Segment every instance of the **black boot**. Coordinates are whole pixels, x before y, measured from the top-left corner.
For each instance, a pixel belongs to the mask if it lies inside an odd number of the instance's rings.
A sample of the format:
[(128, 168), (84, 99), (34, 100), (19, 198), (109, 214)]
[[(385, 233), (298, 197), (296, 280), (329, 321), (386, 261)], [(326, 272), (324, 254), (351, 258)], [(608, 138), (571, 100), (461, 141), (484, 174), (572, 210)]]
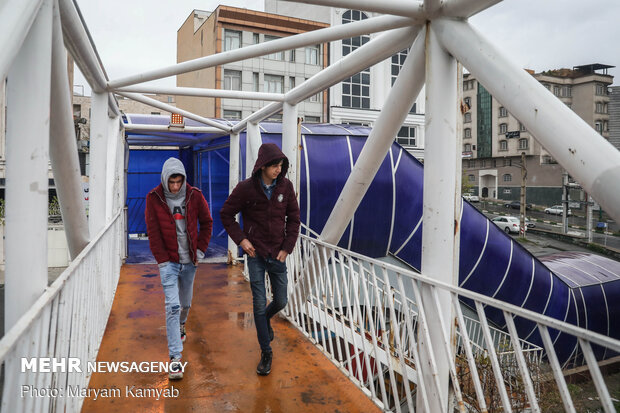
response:
[(261, 358), (259, 363), (257, 367), (257, 374), (265, 376), (269, 374), (271, 370), (272, 358), (272, 352), (269, 352), (263, 351), (261, 355)]

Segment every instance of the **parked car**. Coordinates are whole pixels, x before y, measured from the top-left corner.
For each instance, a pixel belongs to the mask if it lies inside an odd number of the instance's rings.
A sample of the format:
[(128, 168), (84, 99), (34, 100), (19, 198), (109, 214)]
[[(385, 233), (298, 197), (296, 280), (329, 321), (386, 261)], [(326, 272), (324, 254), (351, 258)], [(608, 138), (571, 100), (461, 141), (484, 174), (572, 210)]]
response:
[(526, 228), (534, 228), (536, 226), (534, 221), (530, 221), (526, 216), (525, 220)]
[[(563, 206), (561, 205), (555, 205), (544, 209), (544, 212), (548, 214), (561, 215), (563, 214)], [(570, 216), (572, 215), (572, 212), (570, 208), (567, 211), (567, 215)]]
[[(504, 204), (504, 207), (509, 208), (516, 209), (520, 209), (520, 201), (512, 201)], [(526, 210), (530, 210), (532, 206), (531, 204), (526, 204)]]
[(470, 202), (480, 202), (480, 200), (478, 196), (470, 193), (463, 195), (463, 198), (466, 200)]
[(495, 224), (506, 233), (515, 233), (520, 234), (520, 222), (518, 218), (509, 216), (498, 216), (500, 217), (493, 218), (492, 221)]

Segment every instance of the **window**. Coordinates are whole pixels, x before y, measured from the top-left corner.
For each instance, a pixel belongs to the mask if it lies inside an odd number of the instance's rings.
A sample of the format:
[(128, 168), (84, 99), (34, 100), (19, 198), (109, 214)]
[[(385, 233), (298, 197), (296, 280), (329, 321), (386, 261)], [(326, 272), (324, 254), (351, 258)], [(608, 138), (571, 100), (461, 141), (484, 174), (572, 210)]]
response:
[(291, 77), (293, 76), (289, 77), (289, 89), (294, 89), (295, 87), (295, 77)]
[(468, 165), (472, 168), (475, 168), (476, 166), (476, 160), (470, 160), (470, 165)]
[(308, 47), (305, 48), (305, 63), (308, 64), (315, 65), (319, 65), (320, 63), (320, 48), (319, 44), (314, 46)]
[(467, 106), (467, 110), (471, 109), (471, 98), (469, 97), (465, 97), (464, 100), (465, 105)]
[(468, 80), (463, 82), (463, 90), (469, 90), (474, 89), (475, 85), (474, 80)]
[(606, 87), (602, 84), (596, 84), (596, 95), (606, 95), (607, 93)]
[(601, 133), (602, 131), (602, 123), (601, 121), (597, 121), (596, 123), (595, 121), (595, 128), (597, 132)]
[(510, 174), (504, 174), (503, 177), (503, 182), (511, 182), (512, 180), (512, 175)]
[(555, 96), (560, 96), (560, 87), (558, 86), (554, 86), (553, 88), (553, 92)]
[(464, 131), (464, 138), (471, 138), (471, 129), (469, 128), (465, 128)]
[(467, 112), (464, 115), (464, 123), (468, 123), (471, 122), (471, 113)]
[[(408, 54), (408, 49), (406, 49), (392, 56), (391, 61), (391, 86), (393, 86), (403, 66)], [(415, 102), (410, 110), (410, 113), (416, 113), (416, 105)]]
[[(350, 108), (370, 109), (370, 69), (368, 68), (347, 79), (343, 80), (342, 85), (342, 106)], [(359, 36), (342, 40), (342, 55), (346, 56), (358, 48), (367, 43), (370, 39), (370, 35)], [(342, 22), (344, 24), (367, 19), (367, 14), (358, 10), (348, 10), (343, 13)]]
[(272, 115), (271, 116), (267, 118), (267, 121), (281, 122), (282, 120), (282, 114), (280, 113)]
[(499, 108), (499, 117), (507, 117), (508, 115), (506, 108), (502, 106), (502, 107)]
[(284, 78), (283, 76), (264, 74), (264, 92), (271, 93), (283, 93), (284, 89)]
[(523, 132), (527, 131), (526, 130), (525, 126), (521, 123), (519, 121), (519, 130)]
[(410, 127), (404, 126), (400, 128), (400, 129), (397, 135), (397, 142), (402, 145), (409, 146), (416, 146), (416, 127)]
[(511, 166), (511, 159), (509, 158), (504, 158), (503, 162), (503, 166)]
[(603, 132), (607, 132), (609, 131), (608, 122), (609, 121), (603, 121)]
[(468, 176), (468, 181), (472, 182), (475, 181), (475, 175), (471, 174), (469, 175)]
[[(281, 52), (277, 52), (267, 55), (266, 58), (268, 59), (284, 61), (284, 51), (279, 51)], [(275, 40), (280, 38), (276, 36), (274, 36), (264, 35), (264, 40), (265, 42)]]
[(464, 152), (470, 152), (472, 151), (472, 147), (471, 144), (465, 144), (464, 147)]
[(174, 97), (172, 96), (168, 96), (167, 99), (168, 103), (174, 103)]
[(79, 119), (82, 117), (81, 114), (81, 105), (79, 104), (73, 104), (73, 118), (75, 119)]
[(500, 147), (499, 150), (502, 151), (507, 151), (508, 149), (508, 141), (506, 140), (502, 140), (500, 141), (499, 142)]
[(224, 51), (232, 50), (237, 49), (241, 47), (241, 32), (224, 29)]
[(308, 123), (320, 123), (320, 116), (305, 116), (304, 121)]
[(562, 97), (571, 97), (572, 95), (572, 87), (570, 86), (564, 86), (561, 88), (560, 95)]
[(484, 160), (481, 160), (481, 168), (485, 168), (487, 166), (487, 162), (486, 159), (482, 159)]
[(253, 72), (253, 91), (255, 92), (259, 92), (259, 73), (257, 72)]
[(529, 147), (529, 143), (528, 139), (522, 138), (524, 139), (519, 139), (518, 144), (518, 149), (528, 149)]
[(596, 102), (595, 112), (597, 113), (601, 113), (602, 114), (607, 113), (607, 105), (603, 102)]
[(295, 62), (296, 58), (296, 51), (297, 50), (293, 49), (289, 51), (289, 61), (291, 62)]
[(505, 123), (503, 123), (499, 125), (499, 128), (500, 134), (505, 134), (507, 131), (507, 124)]
[(224, 119), (233, 120), (241, 120), (241, 111), (235, 110), (224, 110), (223, 117)]
[(224, 69), (224, 90), (241, 90), (241, 71), (229, 70)]
[(258, 44), (260, 42), (259, 37), (259, 33), (253, 33), (253, 44)]

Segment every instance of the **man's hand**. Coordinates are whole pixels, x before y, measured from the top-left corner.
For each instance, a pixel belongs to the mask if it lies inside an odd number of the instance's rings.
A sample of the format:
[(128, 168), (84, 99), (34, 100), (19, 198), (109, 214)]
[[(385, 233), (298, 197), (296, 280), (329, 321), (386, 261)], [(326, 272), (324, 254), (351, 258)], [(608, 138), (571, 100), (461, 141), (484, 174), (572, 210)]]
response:
[(276, 258), (278, 260), (281, 262), (285, 262), (286, 258), (288, 255), (288, 253), (286, 251), (282, 250), (280, 250)]
[(256, 256), (255, 249), (251, 242), (250, 242), (247, 238), (242, 241), (241, 241), (240, 245), (245, 252), (251, 257), (255, 257)]

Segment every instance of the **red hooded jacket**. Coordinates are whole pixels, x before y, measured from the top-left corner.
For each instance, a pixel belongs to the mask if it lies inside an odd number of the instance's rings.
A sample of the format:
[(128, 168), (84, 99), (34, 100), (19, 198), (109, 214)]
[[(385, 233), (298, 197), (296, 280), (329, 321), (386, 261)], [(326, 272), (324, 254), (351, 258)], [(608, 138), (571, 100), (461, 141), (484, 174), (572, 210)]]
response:
[[(263, 144), (259, 149), (258, 156), (251, 177), (239, 183), (234, 189), (224, 204), (220, 212), (221, 220), (225, 229), (233, 241), (238, 245), (246, 238), (253, 244), (257, 254), (263, 257), (270, 256), (275, 259), (281, 249), (291, 254), (299, 234), (300, 222), (300, 213), (293, 185), (285, 176), (289, 165), (288, 160), (276, 144)], [(270, 199), (265, 195), (260, 182), (261, 167), (276, 159), (284, 159), (281, 171)], [(243, 219), (243, 230), (235, 219), (235, 215), (241, 211)]]
[[(145, 215), (150, 248), (157, 262), (162, 263), (168, 261), (179, 263), (176, 225), (169, 207), (166, 202), (163, 188), (161, 183), (147, 194)], [(200, 190), (186, 183), (186, 228), (188, 236), (190, 255), (195, 265), (197, 261), (196, 250), (206, 251), (211, 237), (213, 222), (208, 205)], [(200, 225), (200, 231), (198, 231), (198, 221)]]

